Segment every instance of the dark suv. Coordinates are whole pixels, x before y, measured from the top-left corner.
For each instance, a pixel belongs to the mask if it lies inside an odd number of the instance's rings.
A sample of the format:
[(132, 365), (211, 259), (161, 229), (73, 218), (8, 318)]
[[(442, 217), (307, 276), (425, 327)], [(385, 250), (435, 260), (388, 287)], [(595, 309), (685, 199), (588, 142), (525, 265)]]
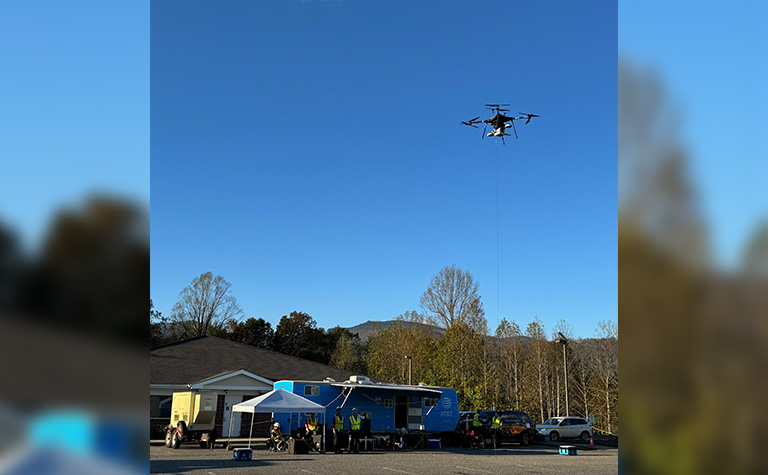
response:
[[(522, 411), (500, 410), (499, 412), (501, 416), (501, 440), (496, 441), (498, 446), (503, 442), (517, 442), (522, 445), (526, 445), (535, 438), (536, 430), (535, 426), (529, 415)], [(492, 419), (497, 411), (491, 410), (479, 411), (479, 418), (483, 423), (484, 427), (490, 432), (492, 423)]]

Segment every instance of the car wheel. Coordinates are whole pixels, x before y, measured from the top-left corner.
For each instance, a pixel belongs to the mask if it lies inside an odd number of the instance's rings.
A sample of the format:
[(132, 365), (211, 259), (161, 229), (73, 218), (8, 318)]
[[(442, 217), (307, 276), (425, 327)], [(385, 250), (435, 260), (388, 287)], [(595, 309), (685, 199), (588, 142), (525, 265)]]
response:
[(169, 430), (166, 430), (165, 439), (165, 445), (168, 449), (169, 448), (171, 447), (172, 435), (173, 431), (171, 429), (167, 429)]
[(530, 440), (529, 435), (527, 432), (523, 432), (521, 436), (521, 445), (526, 446), (528, 445)]
[(590, 434), (586, 431), (583, 431), (580, 436), (581, 440), (585, 442), (589, 442), (590, 438), (591, 438)]
[(549, 440), (553, 442), (557, 442), (559, 439), (559, 433), (556, 431), (554, 431), (549, 434)]
[(178, 449), (181, 443), (180, 436), (177, 431), (173, 431), (172, 437), (171, 440), (171, 448), (176, 449)]

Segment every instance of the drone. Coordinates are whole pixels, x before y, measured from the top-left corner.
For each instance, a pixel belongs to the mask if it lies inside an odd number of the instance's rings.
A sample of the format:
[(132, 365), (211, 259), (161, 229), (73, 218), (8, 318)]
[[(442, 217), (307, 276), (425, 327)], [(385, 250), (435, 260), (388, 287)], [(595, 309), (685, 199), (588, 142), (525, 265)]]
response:
[[(488, 119), (480, 121), (480, 116), (468, 121), (461, 121), (462, 124), (476, 128), (479, 128), (474, 124), (485, 123), (482, 138), (494, 136), (501, 137), (503, 145), (504, 143), (504, 137), (511, 135), (504, 132), (507, 128), (512, 127), (516, 138), (518, 137), (514, 123), (515, 120), (526, 120), (525, 124), (528, 124), (532, 118), (541, 116), (534, 114), (519, 112), (520, 116), (514, 117), (505, 116), (503, 112), (508, 112), (509, 109), (500, 108), (504, 106), (509, 106), (509, 104), (485, 104), (485, 107), (492, 111), (495, 111), (495, 115)], [(493, 131), (486, 135), (487, 125), (492, 124)]]

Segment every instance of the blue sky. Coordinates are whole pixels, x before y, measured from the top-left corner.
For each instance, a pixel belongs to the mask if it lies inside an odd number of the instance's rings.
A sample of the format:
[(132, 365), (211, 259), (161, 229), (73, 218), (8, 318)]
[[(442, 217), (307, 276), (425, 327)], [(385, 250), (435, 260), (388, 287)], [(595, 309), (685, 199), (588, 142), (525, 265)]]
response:
[(698, 195), (702, 213), (707, 219), (715, 262), (727, 270), (738, 265), (744, 246), (754, 231), (759, 220), (768, 218), (768, 195), (764, 192), (768, 173), (764, 135), (768, 125), (765, 112), (768, 107), (765, 28), (768, 4), (754, 0), (731, 2), (662, 2), (653, 0), (645, 2), (622, 2), (619, 9), (619, 49), (621, 56), (639, 69), (653, 72), (658, 76), (679, 119), (681, 141), (689, 153), (690, 176)]
[(43, 1), (5, 1), (0, 19), (0, 57), (5, 73), (0, 75), (0, 153), (0, 223), (15, 230), (27, 251), (34, 251), (47, 229), (51, 215), (62, 206), (80, 207), (86, 194), (98, 192), (119, 196), (145, 207), (149, 206), (149, 6), (147, 2), (89, 0)]
[[(202, 272), (210, 271), (227, 279), (246, 317), (261, 317), (275, 325), (281, 316), (297, 310), (311, 314), (321, 327), (350, 326), (369, 320), (385, 320), (415, 309), (432, 276), (445, 266), (454, 264), (471, 272), (477, 281), (491, 331), (499, 318), (516, 319), (523, 327), (538, 314), (549, 332), (557, 321), (565, 318), (579, 336), (591, 336), (600, 320), (617, 320), (616, 2), (192, 2), (156, 1), (151, 4), (151, 296), (159, 310), (168, 316), (180, 290)], [(518, 124), (519, 140), (507, 137), (506, 146), (459, 122), (488, 114), (483, 103), (510, 102), (512, 111), (532, 112), (543, 116), (527, 125)], [(497, 179), (499, 257), (497, 262)]]

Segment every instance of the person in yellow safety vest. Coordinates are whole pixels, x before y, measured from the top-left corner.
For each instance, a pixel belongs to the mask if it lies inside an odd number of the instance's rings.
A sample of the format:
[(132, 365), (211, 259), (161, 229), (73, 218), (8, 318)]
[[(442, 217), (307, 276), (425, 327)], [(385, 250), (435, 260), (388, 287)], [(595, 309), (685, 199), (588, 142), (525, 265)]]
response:
[(478, 428), (482, 426), (482, 423), (479, 418), (479, 414), (477, 413), (475, 413), (473, 417), (473, 426), (474, 430), (478, 430)]
[(484, 436), (482, 433), (482, 427), (483, 425), (479, 418), (479, 414), (475, 413), (473, 417), (472, 429), (471, 434), (471, 438), (472, 442), (470, 444), (470, 449), (474, 442), (476, 444), (483, 440)]
[(315, 413), (308, 413), (305, 425), (306, 431), (307, 436), (311, 436), (317, 434), (318, 424), (316, 416), (315, 418)]
[(359, 443), (361, 424), (361, 418), (358, 414), (357, 408), (353, 408), (353, 413), (350, 417), (350, 438), (348, 452), (349, 453), (359, 453)]
[(501, 425), (502, 427), (501, 415), (499, 411), (496, 412), (492, 419), (492, 425), (491, 427), (492, 431), (492, 435), (494, 446), (494, 448), (501, 444)]
[(275, 422), (271, 431), (270, 432), (270, 438), (268, 442), (268, 445), (272, 451), (276, 451), (279, 446), (279, 442), (286, 438), (284, 434), (282, 433), (281, 428), (279, 423)]
[(334, 417), (333, 425), (334, 445), (334, 453), (339, 454), (341, 453), (341, 445), (343, 436), (344, 428), (344, 420), (341, 414), (341, 408), (336, 406), (336, 413)]

